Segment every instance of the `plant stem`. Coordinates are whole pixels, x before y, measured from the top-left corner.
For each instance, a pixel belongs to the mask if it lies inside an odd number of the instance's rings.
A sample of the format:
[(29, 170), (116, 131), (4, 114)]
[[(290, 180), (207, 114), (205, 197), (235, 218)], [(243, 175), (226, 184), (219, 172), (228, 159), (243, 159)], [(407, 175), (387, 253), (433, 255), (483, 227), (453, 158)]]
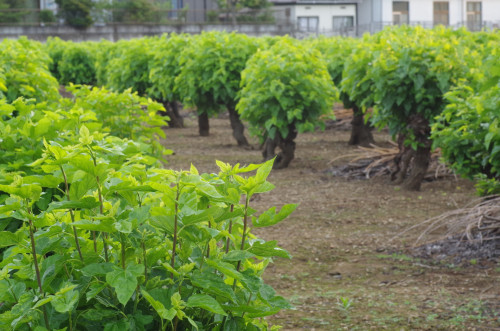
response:
[[(247, 225), (248, 208), (249, 202), (249, 197), (247, 194), (245, 202), (244, 219), (244, 226), (242, 236), (241, 246), (240, 249), (243, 250), (245, 246), (246, 235)], [(239, 260), (237, 264), (237, 266), (236, 270), (239, 271), (241, 267), (241, 260)], [(238, 280), (234, 279), (233, 286), (233, 291), (236, 287), (237, 281)]]
[[(65, 192), (67, 200), (68, 201), (70, 201), (69, 191), (69, 187), (67, 177), (62, 165), (60, 165), (60, 169), (62, 173), (64, 179), (65, 185)], [(79, 243), (76, 227), (72, 226), (77, 250), (81, 261), (83, 261), (83, 257)], [(72, 209), (69, 210), (70, 214), (72, 223), (74, 223), (75, 222), (74, 213)]]
[[(103, 215), (103, 211), (104, 207), (103, 204), (102, 189), (100, 183), (100, 179), (98, 175), (95, 176), (96, 180), (98, 192), (98, 196), (100, 205), (99, 206), (100, 214)], [(106, 243), (105, 236), (106, 238), (106, 233), (102, 232), (103, 247), (105, 256), (105, 261), (109, 263), (108, 253), (108, 249)], [(96, 158), (91, 147), (87, 146), (89, 152), (94, 164), (94, 167), (97, 167), (97, 163)]]
[[(35, 269), (37, 280), (38, 285), (41, 296), (44, 297), (44, 293), (42, 287), (40, 272), (36, 252), (36, 248), (33, 229), (33, 224), (31, 218), (29, 218), (30, 237), (32, 249), (32, 253), (34, 262)], [(49, 329), (49, 322), (48, 317), (45, 306), (41, 306), (43, 307), (44, 321), (45, 319), (46, 328)], [(29, 207), (28, 208), (28, 214), (31, 215), (31, 211)]]
[[(175, 208), (174, 225), (174, 229), (173, 246), (172, 250), (171, 267), (174, 268), (175, 262), (175, 258), (177, 241), (177, 237), (178, 217), (178, 201), (180, 194), (180, 190), (179, 185), (178, 183), (175, 201)], [(174, 278), (174, 274), (172, 272), (172, 279)]]
[(122, 267), (125, 271), (126, 267), (126, 253), (124, 240), (123, 235), (123, 233), (120, 233), (120, 237), (121, 251), (121, 257)]
[(94, 248), (95, 253), (97, 253), (97, 245), (96, 236), (96, 232), (94, 231), (92, 231), (93, 238)]
[[(230, 237), (228, 237), (226, 243), (226, 255), (229, 251), (230, 241)], [(230, 220), (229, 224), (228, 233), (230, 234), (232, 230), (232, 220)], [(230, 212), (233, 212), (234, 210), (234, 206), (232, 203), (230, 207)]]
[[(248, 224), (248, 212), (249, 200), (249, 196), (247, 195), (246, 197), (244, 215), (244, 225), (242, 237), (240, 250), (244, 250), (245, 246), (246, 237), (246, 233)], [(239, 271), (241, 266), (241, 260), (239, 260), (237, 266), (237, 271)]]
[(141, 241), (141, 245), (143, 253), (144, 272), (145, 279), (145, 283), (146, 283), (148, 279), (147, 274), (147, 266), (146, 251), (144, 239)]
[[(207, 255), (206, 253), (207, 260), (210, 256), (210, 239), (209, 242), (207, 244)], [(210, 219), (208, 222), (208, 227), (209, 229), (211, 228)]]
[(105, 233), (101, 233), (101, 235), (103, 243), (105, 257), (105, 261), (108, 262), (109, 262), (108, 253), (107, 245), (105, 237)]
[(68, 320), (69, 324), (69, 330), (71, 331), (73, 330), (72, 323), (72, 315), (70, 310), (68, 313), (69, 322)]

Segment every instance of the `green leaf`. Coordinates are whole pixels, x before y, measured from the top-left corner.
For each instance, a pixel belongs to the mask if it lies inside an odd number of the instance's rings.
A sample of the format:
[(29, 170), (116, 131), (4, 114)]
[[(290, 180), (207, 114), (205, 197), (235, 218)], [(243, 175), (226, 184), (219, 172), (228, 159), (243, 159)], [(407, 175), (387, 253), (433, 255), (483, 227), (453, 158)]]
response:
[(232, 250), (234, 251), (230, 251), (228, 254), (224, 255), (223, 259), (227, 261), (238, 261), (245, 260), (250, 258), (255, 257), (255, 255), (247, 251), (243, 250)]
[(236, 269), (232, 264), (220, 261), (218, 261), (211, 259), (207, 259), (206, 261), (207, 265), (208, 265), (216, 269), (225, 275), (234, 279), (240, 280), (242, 279), (242, 275)]
[(194, 185), (197, 190), (211, 198), (217, 199), (218, 198), (222, 198), (222, 197), (218, 192), (214, 186), (204, 181), (203, 181), (201, 177), (196, 175), (189, 175), (183, 178), (182, 179), (182, 183), (185, 184), (190, 184)]
[(68, 291), (59, 295), (54, 296), (56, 297), (51, 301), (51, 303), (55, 310), (61, 313), (65, 313), (73, 310), (73, 309), (79, 298), (79, 292), (75, 290), (72, 289)]
[(87, 194), (89, 190), (97, 188), (96, 178), (89, 174), (81, 172), (84, 175), (76, 179), (74, 178), (72, 182), (69, 190), (69, 194), (72, 201), (76, 201), (80, 199)]
[(84, 125), (83, 124), (80, 128), (79, 133), (80, 131), (80, 136), (79, 141), (84, 145), (89, 145), (91, 144), (93, 140), (93, 136), (91, 136), (89, 131), (87, 127)]
[(144, 290), (141, 289), (141, 293), (151, 305), (161, 318), (165, 320), (172, 321), (175, 317), (177, 313), (177, 311), (173, 308), (167, 310), (163, 304), (159, 301), (155, 300), (149, 293)]
[(19, 242), (17, 235), (9, 231), (1, 231), (0, 234), (0, 248), (12, 246), (18, 244)]
[(225, 211), (223, 208), (214, 206), (214, 207), (209, 208), (202, 211), (198, 213), (182, 217), (182, 222), (185, 226), (190, 225), (192, 225), (200, 222), (207, 221), (211, 218), (217, 218), (223, 215)]
[(253, 218), (252, 224), (256, 227), (265, 227), (274, 225), (280, 222), (286, 218), (297, 208), (297, 204), (285, 204), (277, 214), (275, 214), (276, 207), (273, 207), (263, 213), (257, 218)]
[(201, 288), (208, 293), (217, 296), (227, 299), (235, 303), (237, 300), (232, 287), (225, 283), (223, 279), (219, 276), (211, 272), (196, 272), (191, 275), (191, 281), (194, 286)]
[(27, 199), (34, 201), (38, 200), (42, 192), (42, 187), (36, 184), (26, 184), (28, 185), (23, 185), (19, 187), (17, 187), (10, 185), (0, 185), (0, 190), (13, 195), (16, 195), (22, 198)]
[(127, 303), (136, 289), (137, 285), (137, 279), (135, 274), (131, 272), (127, 269), (126, 270), (118, 269), (113, 271), (106, 274), (106, 282), (115, 289), (117, 295), (118, 301), (124, 305)]
[(86, 296), (87, 302), (91, 300), (95, 297), (105, 288), (106, 288), (106, 283), (92, 283), (89, 287), (88, 291), (86, 292)]
[(119, 315), (120, 313), (121, 312), (115, 310), (99, 309), (90, 309), (86, 311), (82, 314), (83, 318), (93, 321), (102, 321), (106, 319), (112, 318)]
[(256, 178), (257, 182), (261, 183), (265, 182), (273, 167), (274, 162), (275, 158), (274, 158), (270, 160), (269, 160), (264, 163), (257, 169)]
[(197, 307), (202, 308), (211, 312), (225, 316), (227, 316), (227, 315), (218, 302), (212, 297), (208, 295), (202, 294), (196, 294), (189, 297), (187, 303), (187, 307)]
[(93, 264), (89, 264), (82, 269), (81, 270), (83, 275), (86, 276), (90, 277), (98, 275), (104, 275), (112, 271), (113, 271), (113, 264), (111, 263), (91, 263)]
[(66, 201), (52, 202), (47, 210), (49, 212), (54, 210), (63, 209), (92, 209), (98, 207), (101, 203), (93, 197), (89, 196), (88, 196), (76, 201)]
[(262, 257), (273, 257), (275, 256), (287, 258), (291, 258), (290, 254), (285, 250), (277, 246), (277, 241), (273, 240), (274, 241), (263, 242), (255, 241), (252, 246), (247, 250), (255, 255)]
[(92, 221), (88, 220), (82, 220), (72, 223), (72, 226), (77, 227), (75, 228), (93, 231), (105, 232), (112, 233), (117, 231), (114, 225), (114, 219), (110, 218), (103, 218), (105, 219)]

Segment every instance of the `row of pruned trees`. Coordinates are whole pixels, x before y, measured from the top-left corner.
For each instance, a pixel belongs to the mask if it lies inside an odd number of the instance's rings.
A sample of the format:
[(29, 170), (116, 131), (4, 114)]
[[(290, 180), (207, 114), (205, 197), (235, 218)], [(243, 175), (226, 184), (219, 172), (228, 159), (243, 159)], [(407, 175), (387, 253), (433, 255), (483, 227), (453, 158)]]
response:
[[(233, 135), (239, 146), (247, 146), (242, 119), (248, 122), (251, 133), (258, 136), (263, 144), (263, 154), (266, 159), (274, 157), (276, 147), (280, 148), (275, 168), (287, 167), (294, 156), (295, 145), (294, 140), (298, 133), (322, 127), (324, 115), (332, 115), (333, 101), (340, 101), (354, 112), (353, 125), (350, 144), (368, 145), (373, 142), (371, 127), (388, 128), (399, 146), (400, 152), (396, 159), (398, 170), (392, 178), (409, 189), (418, 190), (429, 163), (432, 148), (442, 147), (444, 156), (453, 164), (470, 161), (463, 156), (457, 161), (452, 158), (455, 152), (448, 152), (450, 142), (443, 135), (453, 118), (450, 114), (460, 107), (453, 96), (466, 90), (481, 91), (482, 81), (496, 82), (495, 70), (484, 70), (485, 65), (494, 66), (495, 60), (485, 61), (498, 50), (499, 34), (492, 32), (470, 33), (464, 30), (453, 31), (443, 28), (428, 30), (421, 28), (400, 27), (387, 29), (373, 36), (366, 35), (361, 39), (339, 38), (319, 38), (300, 41), (287, 37), (252, 38), (244, 35), (215, 32), (198, 35), (173, 35), (112, 43), (70, 44), (54, 39), (46, 44), (62, 79), (65, 56), (58, 63), (57, 52), (67, 53), (73, 46), (87, 52), (93, 59), (94, 80), (84, 81), (74, 78), (71, 82), (103, 85), (119, 91), (129, 88), (163, 102), (173, 126), (182, 126), (182, 119), (178, 113), (178, 102), (197, 108), (200, 136), (209, 134), (208, 119), (222, 111), (229, 111)], [(497, 181), (496, 173), (483, 156), (481, 170), (489, 181)], [(487, 151), (493, 152), (494, 141), (489, 133)]]

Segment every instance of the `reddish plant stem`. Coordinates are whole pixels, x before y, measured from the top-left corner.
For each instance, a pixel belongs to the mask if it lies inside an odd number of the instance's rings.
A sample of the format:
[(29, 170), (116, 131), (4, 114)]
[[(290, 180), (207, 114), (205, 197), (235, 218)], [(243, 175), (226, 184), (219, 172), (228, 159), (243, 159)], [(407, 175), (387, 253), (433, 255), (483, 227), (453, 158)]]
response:
[[(175, 208), (174, 225), (174, 229), (173, 246), (172, 251), (171, 266), (174, 270), (175, 262), (175, 258), (177, 241), (177, 237), (178, 217), (178, 201), (180, 194), (180, 190), (179, 185), (178, 183), (175, 201)], [(172, 272), (172, 280), (174, 276)]]
[[(62, 173), (64, 179), (65, 185), (65, 194), (68, 202), (69, 200), (70, 202), (69, 190), (69, 186), (66, 174), (62, 166), (63, 165), (60, 165), (60, 169)], [(83, 261), (83, 257), (79, 243), (78, 238), (77, 231), (75, 227), (76, 226), (72, 226), (77, 250), (81, 261)], [(72, 209), (69, 210), (70, 214), (72, 223), (74, 223), (75, 222), (74, 213)]]
[[(40, 271), (37, 257), (36, 252), (36, 246), (34, 237), (33, 224), (31, 219), (29, 219), (30, 237), (32, 249), (32, 252), (34, 263), (36, 275), (38, 285), (41, 296), (44, 297), (44, 292), (42, 287)], [(46, 307), (42, 306), (43, 310), (44, 318), (47, 330), (48, 329), (50, 329), (49, 324), (48, 316), (46, 311)], [(31, 214), (31, 211), (28, 207), (28, 214), (32, 215)]]

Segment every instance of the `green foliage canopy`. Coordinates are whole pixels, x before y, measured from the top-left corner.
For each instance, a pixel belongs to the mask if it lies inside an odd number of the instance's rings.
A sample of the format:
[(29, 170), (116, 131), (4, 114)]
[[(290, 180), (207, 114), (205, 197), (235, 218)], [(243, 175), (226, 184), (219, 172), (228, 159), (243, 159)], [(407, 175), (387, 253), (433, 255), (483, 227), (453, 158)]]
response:
[(237, 109), (242, 118), (249, 121), (253, 133), (261, 137), (267, 137), (274, 138), (278, 132), (282, 137), (287, 137), (291, 126), (295, 127), (299, 132), (312, 131), (315, 127), (325, 125), (319, 119), (321, 115), (331, 114), (336, 91), (322, 56), (318, 51), (303, 46), (297, 41), (288, 38), (284, 38), (266, 50), (260, 50), (248, 61), (245, 69), (242, 73), (241, 92)]

